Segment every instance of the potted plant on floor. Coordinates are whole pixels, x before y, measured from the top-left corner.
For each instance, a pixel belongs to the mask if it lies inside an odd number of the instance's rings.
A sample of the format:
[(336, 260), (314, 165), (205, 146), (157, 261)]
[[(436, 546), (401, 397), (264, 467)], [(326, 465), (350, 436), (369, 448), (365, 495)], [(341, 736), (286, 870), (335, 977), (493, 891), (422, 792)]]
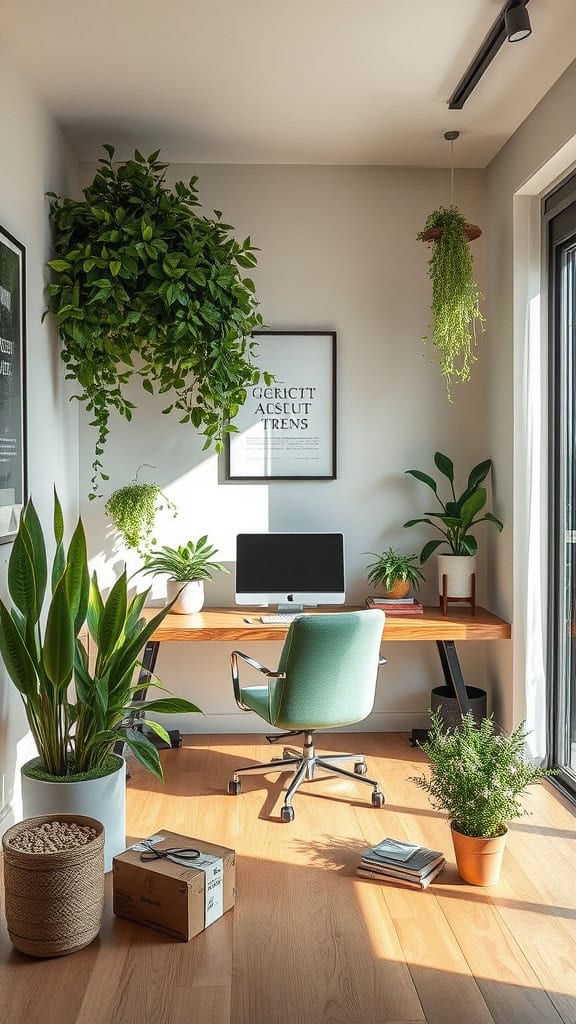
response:
[[(142, 648), (170, 610), (170, 604), (148, 622), (140, 616), (148, 593), (129, 598), (125, 571), (117, 581), (104, 601), (95, 576), (89, 577), (84, 529), (80, 519), (66, 551), (64, 545), (64, 524), (60, 503), (54, 495), (54, 534), (56, 545), (49, 582), (45, 538), (33, 503), (29, 500), (21, 516), (8, 567), (8, 589), (13, 604), (10, 609), (0, 600), (0, 652), (8, 673), (20, 693), (39, 756), (22, 768), (23, 809), (26, 817), (60, 812), (90, 816), (104, 823), (106, 871), (110, 869), (112, 856), (125, 848), (125, 762), (113, 749), (116, 743), (126, 743), (138, 760), (159, 779), (163, 776), (157, 748), (144, 734), (128, 725), (134, 692), (139, 688), (132, 682)], [(200, 711), (195, 705), (181, 698), (165, 697), (137, 703), (137, 709), (147, 714), (171, 714)], [(82, 636), (85, 622), (95, 647), (95, 656), (89, 660)], [(147, 726), (164, 740), (169, 740), (166, 730), (157, 722), (146, 719)]]
[(431, 476), (420, 470), (407, 470), (407, 474), (426, 484), (432, 490), (441, 512), (425, 512), (424, 517), (410, 520), (403, 524), (406, 529), (422, 523), (434, 528), (442, 537), (429, 540), (423, 547), (420, 556), (420, 563), (424, 564), (440, 545), (447, 544), (451, 553), (438, 556), (438, 595), (445, 593), (447, 599), (470, 599), (472, 594), (472, 576), (476, 570), (477, 539), (470, 531), (481, 522), (487, 521), (495, 525), (500, 533), (503, 528), (502, 522), (491, 513), (484, 511), (487, 500), (486, 488), (481, 486), (492, 468), (492, 461), (488, 459), (475, 466), (469, 474), (464, 492), (457, 496), (454, 486), (454, 465), (451, 458), (437, 451), (434, 456), (435, 466), (450, 484), (450, 496), (444, 500), (438, 492), (438, 484)]
[(485, 886), (495, 884), (499, 878), (507, 834), (507, 821), (529, 814), (520, 801), (527, 787), (554, 773), (531, 766), (525, 759), (523, 753), (527, 734), (522, 723), (509, 735), (497, 732), (492, 719), (484, 719), (479, 726), (469, 712), (462, 717), (461, 724), (452, 730), (446, 729), (439, 714), (434, 714), (428, 740), (420, 746), (430, 759), (430, 772), (410, 779), (429, 796), (433, 807), (448, 813), (459, 875), (472, 885)]
[(204, 603), (204, 581), (212, 579), (213, 572), (218, 571), (229, 574), (229, 570), (218, 562), (212, 560), (218, 549), (208, 543), (207, 534), (195, 542), (190, 541), (186, 544), (175, 548), (164, 546), (150, 553), (142, 574), (154, 575), (165, 574), (169, 577), (167, 583), (167, 598), (174, 613), (188, 614), (200, 611)]
[(411, 588), (417, 591), (424, 576), (421, 570), (414, 564), (417, 554), (404, 555), (393, 547), (389, 547), (381, 555), (371, 552), (376, 561), (368, 565), (368, 581), (375, 587), (380, 586), (384, 589), (384, 597), (396, 600), (406, 598)]

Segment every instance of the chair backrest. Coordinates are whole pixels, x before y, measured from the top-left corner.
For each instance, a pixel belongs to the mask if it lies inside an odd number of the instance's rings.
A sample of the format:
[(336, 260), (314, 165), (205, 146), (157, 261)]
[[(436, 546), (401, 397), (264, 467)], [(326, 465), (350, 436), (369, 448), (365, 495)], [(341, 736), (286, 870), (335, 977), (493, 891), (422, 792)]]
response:
[(337, 727), (361, 721), (371, 712), (374, 702), (380, 647), (385, 617), (382, 611), (376, 610), (306, 615), (297, 618), (290, 626), (280, 659), (279, 668), (286, 678), (272, 682), (270, 702), (272, 724), (284, 729)]

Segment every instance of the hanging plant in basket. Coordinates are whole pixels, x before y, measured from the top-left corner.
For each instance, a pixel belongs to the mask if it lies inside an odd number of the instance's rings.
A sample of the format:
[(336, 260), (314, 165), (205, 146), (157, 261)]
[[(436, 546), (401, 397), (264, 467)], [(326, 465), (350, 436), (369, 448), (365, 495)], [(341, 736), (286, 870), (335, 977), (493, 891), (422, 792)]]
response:
[(76, 397), (85, 404), (97, 433), (91, 496), (98, 494), (100, 480), (107, 480), (101, 459), (109, 432), (109, 417), (113, 408), (128, 421), (135, 406), (126, 396), (125, 387), (134, 374), (140, 375), (145, 391), (170, 395), (164, 413), (176, 412), (182, 423), (190, 423), (206, 436), (205, 446), (221, 452), (225, 433), (237, 429), (230, 423), (246, 399), (246, 389), (261, 378), (253, 360), (256, 344), (251, 338), (253, 330), (262, 325), (252, 279), (242, 273), (256, 266), (255, 249), (248, 236), (241, 244), (234, 239), (231, 226), (223, 223), (219, 210), (211, 218), (198, 213), (197, 175), (170, 188), (165, 183), (166, 164), (158, 162), (158, 150), (146, 159), (137, 150), (133, 159), (121, 163), (113, 162), (114, 148), (104, 145), (107, 154), (81, 201), (51, 195), (50, 216), (55, 228), (54, 258), (49, 263), (55, 278), (48, 288), (48, 310), (56, 316), (68, 378), (76, 381), (82, 391)]
[(418, 234), (418, 239), (429, 242), (432, 246), (429, 264), (429, 275), (432, 281), (432, 320), (430, 327), (433, 342), (438, 352), (441, 373), (445, 377), (448, 399), (452, 401), (452, 386), (455, 381), (466, 381), (470, 379), (471, 366), (477, 360), (474, 351), (477, 329), (484, 330), (484, 318), (479, 309), (480, 293), (474, 275), (473, 260), (469, 242), (480, 235), (480, 229), (468, 223), (458, 209), (454, 205), (435, 210), (428, 217), (423, 231)]
[(138, 482), (138, 475), (143, 466), (139, 466), (133, 481), (129, 484), (115, 490), (108, 499), (105, 506), (105, 512), (110, 518), (114, 527), (121, 535), (127, 547), (135, 550), (143, 557), (147, 557), (156, 541), (153, 536), (156, 514), (165, 509), (169, 509), (175, 517), (177, 513), (175, 506), (156, 483)]

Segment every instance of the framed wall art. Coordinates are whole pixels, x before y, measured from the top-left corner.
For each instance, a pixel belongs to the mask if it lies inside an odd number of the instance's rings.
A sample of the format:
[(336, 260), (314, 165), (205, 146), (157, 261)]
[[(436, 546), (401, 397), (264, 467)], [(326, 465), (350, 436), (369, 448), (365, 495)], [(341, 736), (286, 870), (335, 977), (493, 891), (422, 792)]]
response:
[(269, 384), (263, 381), (249, 389), (247, 400), (234, 420), (237, 431), (228, 435), (226, 447), (226, 477), (230, 480), (331, 480), (336, 478), (336, 333), (326, 331), (271, 331), (254, 332), (259, 344), (257, 357), (258, 365), (274, 378)]
[(26, 313), (25, 272), (25, 247), (0, 226), (0, 543), (9, 543), (17, 532), (19, 514), (27, 497), (26, 460), (26, 413), (25, 398), (26, 376), (25, 323)]

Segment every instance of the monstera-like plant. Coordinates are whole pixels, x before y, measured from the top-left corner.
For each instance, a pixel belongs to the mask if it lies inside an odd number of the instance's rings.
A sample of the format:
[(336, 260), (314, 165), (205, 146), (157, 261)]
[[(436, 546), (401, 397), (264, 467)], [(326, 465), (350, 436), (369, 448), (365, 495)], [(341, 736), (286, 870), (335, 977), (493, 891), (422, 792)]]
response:
[(255, 249), (249, 237), (240, 244), (218, 210), (213, 217), (200, 215), (196, 176), (168, 188), (165, 179), (167, 165), (158, 161), (158, 151), (145, 158), (139, 151), (127, 162), (113, 162), (114, 148), (104, 145), (107, 154), (80, 201), (51, 195), (50, 216), (55, 230), (54, 257), (49, 263), (55, 278), (48, 288), (48, 310), (56, 317), (68, 379), (75, 380), (97, 433), (91, 496), (98, 495), (100, 479), (107, 479), (101, 459), (109, 432), (109, 416), (113, 409), (130, 421), (135, 404), (126, 395), (126, 386), (134, 374), (140, 375), (145, 391), (170, 395), (163, 413), (175, 412), (182, 423), (190, 423), (206, 436), (205, 446), (221, 451), (225, 432), (237, 429), (231, 423), (246, 398), (246, 389), (261, 378), (253, 362), (255, 347), (251, 332), (262, 325), (252, 279), (243, 272), (256, 266)]

